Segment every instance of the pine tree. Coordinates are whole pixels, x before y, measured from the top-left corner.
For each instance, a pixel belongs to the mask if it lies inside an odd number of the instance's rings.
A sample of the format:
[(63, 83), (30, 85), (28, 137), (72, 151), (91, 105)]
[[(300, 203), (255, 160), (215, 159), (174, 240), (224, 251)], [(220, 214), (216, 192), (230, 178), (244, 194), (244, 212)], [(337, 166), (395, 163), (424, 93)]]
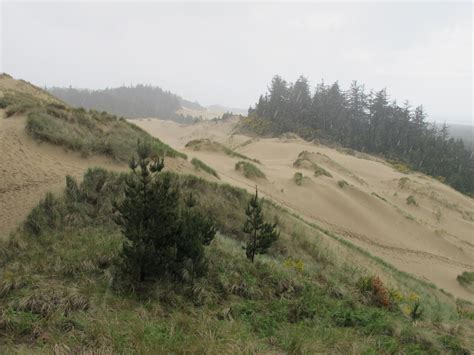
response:
[(276, 224), (265, 223), (262, 208), (262, 200), (258, 200), (258, 191), (256, 188), (256, 193), (250, 200), (247, 207), (246, 212), (247, 219), (245, 223), (243, 231), (249, 236), (245, 248), (247, 258), (254, 262), (255, 255), (260, 254), (265, 254), (270, 246), (279, 238), (279, 233), (276, 229)]
[[(179, 235), (177, 241), (177, 249), (176, 262), (174, 270), (178, 277), (183, 278), (190, 278), (191, 283), (196, 276), (202, 276), (205, 272), (207, 268), (204, 251), (204, 247), (209, 245), (215, 237), (216, 229), (213, 220), (202, 213), (197, 207), (197, 201), (191, 193), (185, 201), (185, 205), (181, 214), (181, 226)], [(185, 274), (189, 277), (184, 277)]]
[(119, 214), (116, 221), (121, 227), (126, 240), (121, 255), (125, 273), (137, 277), (141, 283), (149, 276), (153, 275), (159, 277), (167, 274), (175, 258), (176, 252), (175, 240), (179, 231), (178, 214), (179, 191), (172, 186), (171, 177), (165, 173), (161, 178), (157, 177), (164, 166), (163, 159), (151, 159), (151, 149), (149, 144), (139, 142), (137, 151), (138, 155), (138, 161), (132, 158), (129, 165), (132, 171), (126, 180), (125, 195), (123, 201), (116, 205)]

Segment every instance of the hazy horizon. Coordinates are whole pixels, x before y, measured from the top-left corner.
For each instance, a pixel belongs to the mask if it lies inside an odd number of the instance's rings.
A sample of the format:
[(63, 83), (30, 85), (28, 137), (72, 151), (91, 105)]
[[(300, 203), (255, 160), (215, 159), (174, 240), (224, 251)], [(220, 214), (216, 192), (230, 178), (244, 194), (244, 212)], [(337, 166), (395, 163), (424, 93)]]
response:
[(137, 3), (26, 3), (8, 2), (1, 5), (1, 71), (41, 86), (66, 86), (94, 89), (142, 83), (155, 85), (206, 106), (215, 104), (246, 109), (257, 101), (259, 95), (264, 93), (273, 75), (277, 74), (289, 81), (295, 81), (300, 74), (308, 76), (313, 87), (323, 79), (327, 82), (339, 81), (343, 89), (347, 89), (352, 79), (365, 84), (367, 90), (387, 88), (390, 97), (400, 103), (407, 99), (415, 106), (423, 104), (432, 121), (465, 124), (472, 124), (472, 3), (433, 2), (407, 3), (263, 3)]

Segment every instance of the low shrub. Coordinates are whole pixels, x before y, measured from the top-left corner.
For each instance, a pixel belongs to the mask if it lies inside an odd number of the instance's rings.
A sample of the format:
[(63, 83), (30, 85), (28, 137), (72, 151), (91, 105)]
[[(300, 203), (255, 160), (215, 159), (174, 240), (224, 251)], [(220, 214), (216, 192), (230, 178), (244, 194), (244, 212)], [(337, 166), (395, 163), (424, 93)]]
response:
[(381, 280), (378, 276), (371, 276), (367, 277), (361, 277), (357, 284), (359, 289), (362, 293), (367, 299), (369, 303), (380, 307), (387, 308), (391, 306), (390, 296), (389, 292)]
[(240, 171), (242, 171), (245, 177), (250, 179), (255, 178), (266, 178), (265, 174), (253, 164), (245, 161), (239, 161), (235, 166), (235, 170)]
[(410, 205), (418, 206), (418, 204), (414, 196), (412, 195), (411, 195), (407, 197), (406, 202), (409, 206)]
[(340, 180), (338, 181), (338, 185), (340, 188), (344, 188), (349, 185), (348, 184), (345, 180), (344, 180)]
[(296, 185), (301, 186), (303, 181), (303, 174), (300, 172), (296, 172), (293, 177), (293, 181), (294, 181)]
[(457, 276), (457, 281), (462, 285), (466, 287), (470, 287), (474, 286), (474, 272), (472, 272), (464, 271), (463, 273)]
[(196, 158), (192, 158), (191, 163), (197, 170), (202, 170), (206, 172), (211, 175), (215, 176), (216, 178), (220, 179), (218, 173), (213, 169), (200, 160)]

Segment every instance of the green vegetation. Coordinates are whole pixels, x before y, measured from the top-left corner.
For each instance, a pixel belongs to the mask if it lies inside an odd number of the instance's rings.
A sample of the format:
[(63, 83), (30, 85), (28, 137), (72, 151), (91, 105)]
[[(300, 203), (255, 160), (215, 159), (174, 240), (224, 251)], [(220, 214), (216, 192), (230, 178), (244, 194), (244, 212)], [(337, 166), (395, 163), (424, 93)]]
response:
[(466, 271), (459, 275), (458, 274), (457, 279), (460, 284), (468, 288), (470, 288), (474, 289), (474, 272), (470, 272)]
[(329, 177), (334, 177), (329, 172), (320, 166), (316, 164), (315, 165), (314, 172), (314, 176), (316, 177), (322, 175)]
[(245, 212), (247, 217), (244, 227), (244, 231), (247, 235), (247, 242), (245, 248), (247, 258), (253, 263), (256, 255), (261, 254), (265, 254), (271, 246), (279, 237), (279, 233), (276, 229), (277, 223), (271, 224), (264, 221), (264, 217), (262, 209), (263, 201), (258, 199), (258, 190), (256, 190), (255, 194), (249, 201)]
[(136, 86), (113, 88), (102, 90), (92, 90), (69, 88), (61, 88), (55, 87), (47, 89), (51, 94), (72, 106), (80, 106), (90, 110), (106, 111), (119, 116), (123, 116), (129, 118), (140, 118), (155, 117), (173, 120), (182, 123), (194, 123), (198, 119), (191, 117), (176, 113), (184, 103), (187, 107), (191, 106), (197, 109), (205, 109), (198, 104), (184, 100), (177, 95), (153, 86), (140, 84)]
[(209, 139), (205, 138), (206, 139), (197, 139), (189, 141), (185, 146), (186, 148), (191, 149), (195, 151), (200, 151), (221, 152), (232, 157), (248, 160), (254, 162), (261, 164), (258, 160), (250, 158), (231, 149), (220, 143), (213, 141)]
[(202, 170), (206, 172), (211, 175), (215, 176), (216, 178), (220, 179), (218, 174), (214, 169), (210, 167), (200, 160), (196, 158), (192, 158), (191, 163), (197, 170)]
[(409, 206), (410, 205), (418, 206), (418, 204), (414, 196), (413, 195), (409, 195), (406, 200), (406, 202)]
[[(48, 195), (29, 216), (26, 225), (0, 246), (0, 339), (0, 353), (24, 352), (43, 353), (68, 351), (118, 353), (134, 352), (145, 353), (318, 353), (350, 352), (363, 353), (429, 353), (466, 352), (466, 328), (457, 326), (458, 314), (452, 300), (431, 286), (394, 269), (375, 258), (369, 269), (382, 271), (395, 284), (383, 285), (386, 293), (359, 288), (357, 281), (366, 276), (356, 263), (358, 258), (369, 254), (341, 239), (342, 247), (335, 256), (323, 241), (329, 236), (318, 227), (307, 224), (267, 201), (263, 202), (265, 217), (278, 216), (280, 237), (265, 254), (250, 264), (241, 249), (245, 236), (242, 230), (246, 218), (245, 207), (251, 197), (245, 191), (223, 184), (211, 183), (193, 176), (183, 176), (167, 173), (172, 183), (178, 185), (184, 197), (192, 191), (199, 203), (198, 212), (215, 217), (218, 234), (205, 252), (208, 273), (192, 282), (178, 283), (165, 279), (159, 282), (149, 279), (131, 289), (122, 286), (117, 277), (125, 239), (119, 227), (114, 223), (115, 205), (123, 200), (128, 175), (111, 173), (99, 168), (87, 171), (81, 184), (68, 177), (65, 192), (59, 196)], [(419, 327), (401, 307), (408, 302), (410, 290), (419, 290), (424, 322)], [(391, 306), (387, 307), (374, 301), (377, 294), (388, 294)], [(345, 245), (350, 249), (351, 260), (340, 257)], [(407, 301), (397, 301), (395, 285)]]
[(296, 172), (293, 177), (293, 181), (294, 181), (296, 185), (301, 186), (303, 182), (303, 174), (300, 172)]
[(385, 202), (387, 202), (387, 200), (385, 198), (374, 192), (371, 193), (371, 194), (381, 200)]
[(404, 173), (402, 174), (407, 174), (411, 172), (411, 169), (405, 164), (399, 161), (393, 160), (387, 160), (388, 163), (391, 164), (392, 167), (399, 172)]
[(137, 140), (147, 140), (151, 146), (155, 155), (186, 158), (185, 155), (176, 151), (156, 138), (152, 137), (147, 133), (138, 127), (122, 119), (118, 119), (105, 113), (99, 113), (95, 111), (87, 112), (80, 109), (68, 109), (62, 110), (54, 108), (50, 108), (42, 112), (29, 112), (25, 131), (36, 139), (63, 146), (74, 151), (79, 151), (85, 156), (93, 154), (104, 154), (120, 161), (127, 161), (133, 153)]
[(265, 174), (253, 164), (249, 162), (245, 161), (238, 161), (235, 166), (235, 170), (240, 171), (242, 171), (245, 177), (249, 179), (256, 178), (266, 178)]
[(338, 186), (341, 188), (344, 188), (349, 185), (345, 180), (339, 180), (338, 182)]
[(313, 161), (311, 155), (314, 154), (307, 151), (302, 151), (298, 156), (298, 157), (293, 164), (294, 167), (299, 168), (303, 168), (308, 169), (313, 171), (315, 177), (322, 175), (332, 178), (332, 174), (331, 174), (326, 170), (322, 167)]
[(171, 174), (159, 174), (164, 167), (164, 159), (151, 159), (151, 147), (147, 144), (138, 144), (137, 150), (138, 156), (137, 162), (134, 157), (130, 162), (131, 173), (126, 177), (123, 201), (116, 204), (118, 215), (115, 220), (122, 227), (122, 231), (125, 238), (120, 256), (120, 262), (121, 273), (133, 283), (137, 281), (144, 282), (148, 277), (159, 278), (172, 278), (185, 281), (183, 275), (187, 275), (188, 280), (199, 276), (203, 276), (206, 270), (206, 261), (204, 255), (204, 246), (208, 246), (214, 238), (216, 232), (211, 219), (205, 217), (194, 209), (196, 202), (191, 193), (184, 206), (179, 206), (179, 188), (173, 184)]
[(155, 155), (159, 156), (180, 157), (185, 159), (186, 155), (176, 151), (156, 138), (150, 136), (147, 132), (123, 119), (106, 113), (93, 110), (88, 112), (82, 108), (70, 108), (39, 89), (35, 89), (37, 95), (16, 91), (4, 90), (3, 104), (6, 108), (7, 114), (27, 114), (26, 132), (34, 138), (80, 152), (84, 156), (95, 154), (103, 154), (119, 161), (128, 161), (133, 154), (138, 140), (149, 142)]
[(394, 168), (406, 174), (412, 169), (420, 171), (429, 175), (444, 178), (446, 183), (462, 192), (470, 195), (474, 195), (474, 163), (471, 150), (466, 149), (462, 140), (452, 138), (446, 125), (439, 127), (435, 124), (429, 123), (423, 106), (418, 106), (413, 111), (408, 104), (400, 106), (390, 99), (385, 89), (368, 94), (363, 86), (354, 81), (347, 91), (342, 91), (337, 82), (331, 85), (323, 83), (317, 85), (316, 90), (312, 93), (307, 79), (301, 76), (295, 83), (289, 83), (276, 75), (270, 84), (268, 93), (260, 96), (254, 108), (250, 107), (248, 117), (240, 121), (239, 131), (261, 135), (277, 137), (284, 133), (293, 132), (309, 141), (317, 140), (326, 144), (336, 144), (362, 152), (382, 155), (391, 160)]

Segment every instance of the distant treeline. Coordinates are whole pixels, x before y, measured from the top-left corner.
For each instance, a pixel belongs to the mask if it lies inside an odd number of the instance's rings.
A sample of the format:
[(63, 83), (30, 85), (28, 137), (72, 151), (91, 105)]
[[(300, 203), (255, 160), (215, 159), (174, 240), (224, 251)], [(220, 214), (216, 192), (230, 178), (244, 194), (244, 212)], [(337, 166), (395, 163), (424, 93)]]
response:
[(255, 107), (249, 109), (249, 118), (242, 120), (242, 129), (251, 131), (264, 135), (277, 135), (287, 132), (294, 132), (306, 139), (311, 140), (316, 138), (368, 153), (383, 154), (386, 158), (404, 162), (412, 168), (441, 179), (460, 191), (474, 196), (474, 165), (473, 154), (465, 148), (462, 140), (451, 138), (446, 125), (439, 127), (426, 121), (427, 116), (422, 106), (412, 109), (407, 101), (401, 106), (390, 100), (385, 89), (375, 92), (366, 92), (363, 85), (353, 82), (347, 91), (342, 91), (337, 82), (331, 85), (323, 83), (318, 85), (312, 94), (307, 78), (301, 77), (294, 83), (289, 83), (276, 75), (272, 80), (268, 93), (260, 97)]
[(70, 88), (65, 88), (53, 87), (46, 90), (69, 105), (102, 111), (129, 118), (134, 118), (155, 117), (164, 119), (168, 119), (184, 123), (191, 123), (197, 121), (195, 117), (181, 115), (175, 112), (181, 108), (182, 102), (192, 104), (195, 108), (201, 105), (196, 103), (192, 103), (183, 99), (177, 95), (154, 86), (140, 84), (135, 86), (114, 88), (99, 90), (94, 90)]

